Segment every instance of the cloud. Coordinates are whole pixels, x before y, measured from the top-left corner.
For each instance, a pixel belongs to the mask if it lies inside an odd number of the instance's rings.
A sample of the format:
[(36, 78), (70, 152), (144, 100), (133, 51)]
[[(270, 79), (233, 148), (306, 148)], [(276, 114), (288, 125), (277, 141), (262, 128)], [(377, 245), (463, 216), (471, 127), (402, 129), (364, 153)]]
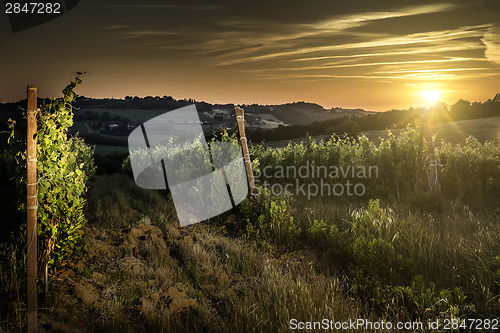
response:
[[(372, 22), (389, 19), (442, 12), (452, 10), (458, 6), (446, 3), (405, 7), (396, 11), (364, 12), (353, 14), (338, 15), (311, 23), (301, 24), (292, 23), (288, 24), (281, 24), (273, 22), (268, 22), (254, 18), (221, 20), (218, 24), (227, 28), (231, 28), (232, 32), (220, 36), (216, 33), (211, 36), (212, 40), (216, 41), (220, 44), (237, 45), (245, 44), (250, 45), (259, 44), (258, 48), (249, 49), (233, 52), (228, 56), (232, 58), (241, 58), (240, 62), (252, 61), (281, 56), (309, 53), (311, 50), (300, 46), (309, 42), (315, 42), (324, 43), (334, 38), (338, 40), (339, 35), (355, 37), (361, 37), (367, 39), (379, 38), (383, 36), (367, 31), (360, 33), (349, 31), (350, 29), (364, 26)], [(280, 49), (295, 48), (295, 50), (280, 52), (271, 52), (275, 54), (261, 54), (255, 57), (246, 58), (251, 52), (262, 53), (268, 50), (275, 50)], [(224, 64), (231, 64), (239, 61), (234, 59)]]
[(125, 29), (129, 27), (126, 25), (110, 25), (112, 26), (107, 26), (102, 29), (108, 30)]
[(418, 47), (416, 48), (408, 48), (404, 51), (392, 50), (383, 52), (367, 53), (358, 53), (343, 55), (322, 56), (312, 57), (306, 57), (294, 59), (290, 60), (299, 62), (323, 60), (333, 59), (352, 58), (377, 57), (381, 57), (399, 55), (407, 55), (426, 54), (430, 53), (435, 54), (442, 54), (448, 52), (470, 50), (480, 49), (482, 50), (484, 46), (480, 43), (472, 42), (463, 42), (459, 45), (453, 46), (430, 46), (423, 48)]
[(332, 29), (339, 31), (361, 26), (370, 22), (387, 19), (396, 18), (435, 13), (453, 10), (457, 6), (446, 3), (438, 3), (438, 4), (414, 6), (401, 9), (397, 11), (387, 12), (371, 12), (347, 15), (332, 19), (323, 21), (318, 24), (314, 24), (313, 26), (316, 30), (325, 31), (332, 31)]
[(481, 40), (486, 47), (485, 52), (485, 57), (491, 62), (500, 65), (500, 27), (496, 26), (491, 26), (484, 34), (483, 38)]
[[(393, 66), (398, 65), (437, 64), (451, 62), (469, 62), (476, 61), (480, 62), (485, 60), (484, 59), (470, 58), (451, 58), (447, 59), (421, 60), (400, 61), (380, 62), (367, 62), (351, 64), (333, 63), (315, 66), (294, 67), (288, 68), (273, 68), (272, 71), (287, 71), (310, 70), (321, 70), (337, 68), (363, 67), (388, 65)], [(269, 69), (253, 69), (246, 71), (253, 72), (260, 72), (269, 71)], [(467, 70), (473, 70), (476, 68), (470, 68)], [(402, 72), (406, 70), (400, 70), (397, 72)]]
[[(320, 14), (304, 13), (304, 20), (291, 20), (296, 13), (286, 8), (282, 13), (284, 18), (273, 19), (255, 12), (255, 8), (244, 11), (241, 7), (228, 4), (222, 10), (204, 14), (186, 24), (176, 10), (169, 21), (165, 21), (165, 25), (153, 27), (140, 20), (141, 26), (134, 29), (111, 30), (107, 33), (118, 39), (133, 39), (132, 47), (179, 55), (185, 52), (194, 57), (202, 57), (204, 65), (227, 67), (227, 71), (235, 71), (247, 74), (249, 78), (300, 80), (340, 79), (401, 80), (405, 83), (430, 80), (459, 80), (465, 78), (484, 78), (493, 65), (487, 62), (500, 63), (500, 31), (487, 21), (474, 18), (468, 19), (471, 8), (457, 2), (444, 2), (430, 4), (422, 4), (410, 6), (405, 3), (390, 9), (386, 6), (356, 6), (358, 12), (352, 10), (348, 13), (339, 10), (331, 16), (326, 9)], [(163, 14), (162, 8), (169, 8), (205, 10), (223, 8), (218, 6), (180, 5), (118, 5), (113, 7), (155, 9)], [(409, 29), (393, 29), (401, 24), (407, 24)], [(438, 18), (441, 24), (430, 24)]]
[[(179, 25), (175, 27), (175, 31), (180, 31), (192, 45), (181, 49), (191, 49), (200, 54), (212, 54), (219, 58), (218, 64), (228, 65), (250, 61), (259, 61), (282, 56), (307, 54), (312, 52), (323, 51), (322, 47), (326, 46), (325, 50), (329, 50), (333, 38), (340, 47), (354, 40), (367, 42), (388, 36), (381, 34), (374, 34), (368, 30), (361, 33), (348, 30), (354, 28), (361, 27), (373, 22), (396, 18), (436, 13), (453, 10), (458, 5), (445, 3), (401, 7), (394, 11), (369, 11), (351, 14), (335, 15), (308, 23), (299, 23), (293, 22), (285, 23), (274, 20), (266, 20), (259, 16), (243, 17), (236, 15), (228, 17), (213, 16), (209, 22), (204, 22), (205, 26), (193, 26)], [(218, 9), (219, 5), (208, 5), (204, 6), (194, 5), (139, 4), (129, 5), (104, 5), (103, 6), (123, 8), (153, 8)], [(156, 45), (149, 44), (148, 48), (169, 49), (172, 45), (164, 40), (159, 40)], [(151, 34), (146, 34), (142, 36), (150, 38)], [(140, 37), (136, 33), (133, 37)]]
[[(449, 45), (452, 40), (457, 46), (465, 39), (482, 37), (485, 29), (489, 28), (489, 24), (469, 27), (462, 27), (455, 29), (412, 34), (400, 36), (386, 36), (366, 41), (329, 44), (327, 39), (320, 40), (319, 45), (313, 46), (302, 46), (298, 41), (295, 46), (284, 51), (276, 50), (276, 45), (267, 48), (270, 50), (257, 55), (248, 55), (245, 57), (236, 57), (234, 53), (224, 56), (227, 60), (221, 61), (220, 65), (229, 65), (254, 61), (258, 61), (269, 60), (274, 58), (303, 56), (307, 54), (330, 51), (344, 51), (348, 49), (370, 49), (384, 47), (399, 48), (403, 46), (416, 45), (420, 45), (420, 47), (435, 45), (436, 44)], [(247, 54), (253, 50), (246, 50)]]
[(171, 31), (159, 31), (161, 30), (145, 31), (141, 30), (139, 31), (135, 31), (113, 32), (109, 32), (108, 34), (116, 36), (119, 39), (129, 39), (146, 37), (157, 36), (166, 36), (179, 35), (179, 32)]

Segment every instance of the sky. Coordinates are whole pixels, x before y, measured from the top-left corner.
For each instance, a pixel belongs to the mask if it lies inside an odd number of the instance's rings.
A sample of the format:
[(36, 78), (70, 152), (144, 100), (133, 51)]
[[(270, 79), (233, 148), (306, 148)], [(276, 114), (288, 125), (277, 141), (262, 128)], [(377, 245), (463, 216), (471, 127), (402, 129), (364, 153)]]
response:
[(135, 96), (172, 96), (177, 99), (190, 98), (211, 103), (260, 104), (277, 104), (299, 101), (315, 102), (326, 107), (362, 108), (373, 112), (424, 106), (430, 102), (425, 98), (430, 90), (439, 92), (439, 100), (450, 105), (461, 99), (472, 101), (485, 101), (500, 92), (500, 0), (419, 1), (399, 0), (301, 1), (239, 1), (231, 0), (194, 1), (84, 0), (63, 16), (33, 28), (13, 33), (6, 15), (0, 12), (0, 97), (3, 102), (19, 100), (26, 97), (26, 83), (36, 83), (41, 97), (57, 97), (76, 71), (88, 71), (77, 90), (78, 94), (95, 98)]

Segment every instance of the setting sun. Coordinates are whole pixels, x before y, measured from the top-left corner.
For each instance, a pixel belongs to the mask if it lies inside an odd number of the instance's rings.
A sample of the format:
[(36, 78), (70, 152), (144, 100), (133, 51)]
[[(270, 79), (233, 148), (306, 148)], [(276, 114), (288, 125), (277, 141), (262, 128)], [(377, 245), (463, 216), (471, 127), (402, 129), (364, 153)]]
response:
[(434, 104), (439, 100), (440, 96), (440, 91), (436, 90), (429, 90), (424, 92), (423, 94), (429, 103), (433, 105)]

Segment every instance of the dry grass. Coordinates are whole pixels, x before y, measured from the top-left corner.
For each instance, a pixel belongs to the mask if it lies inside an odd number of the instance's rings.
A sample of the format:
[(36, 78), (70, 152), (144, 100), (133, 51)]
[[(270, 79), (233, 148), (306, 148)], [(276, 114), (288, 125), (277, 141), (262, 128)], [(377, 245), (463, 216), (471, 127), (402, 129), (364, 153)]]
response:
[(167, 332), (205, 331), (216, 332), (279, 332), (288, 331), (289, 322), (293, 317), (299, 320), (344, 319), (360, 317), (371, 317), (366, 308), (349, 298), (340, 281), (316, 272), (310, 263), (311, 254), (304, 252), (281, 254), (274, 249), (267, 253), (258, 250), (255, 244), (212, 233), (206, 226), (200, 225), (187, 232), (168, 224), (166, 234), (151, 224), (148, 219), (143, 219), (134, 227), (123, 230), (89, 230), (88, 243), (90, 247), (89, 254), (73, 267), (64, 270), (52, 281), (59, 286), (52, 293), (55, 306), (51, 315), (44, 315), (42, 321), (45, 329), (66, 331), (70, 327), (83, 331), (130, 332), (144, 331)]
[[(355, 285), (359, 276), (352, 276), (341, 256), (343, 249), (319, 244), (310, 244), (310, 239), (301, 234), (296, 245), (285, 250), (273, 244), (273, 239), (252, 241), (236, 235), (238, 217), (229, 213), (213, 221), (180, 228), (170, 201), (157, 192), (140, 190), (126, 176), (98, 177), (89, 200), (88, 252), (71, 266), (60, 269), (51, 276), (51, 291), (42, 304), (40, 319), (42, 331), (61, 332), (289, 332), (289, 321), (294, 318), (300, 321), (319, 321), (325, 318), (338, 321), (360, 318), (397, 321), (412, 315), (395, 308), (381, 313), (367, 298), (356, 298)], [(410, 260), (416, 273), (435, 283), (438, 289), (457, 285), (472, 295), (482, 295), (478, 300), (489, 300), (489, 305), (478, 303), (484, 313), (494, 310), (498, 302), (491, 273), (499, 250), (500, 227), (494, 217), (473, 214), (466, 206), (449, 207), (447, 214), (414, 213), (402, 208), (389, 213), (390, 217), (379, 237), (390, 243), (394, 250)], [(351, 214), (360, 208), (349, 204), (332, 205), (327, 199), (314, 201), (297, 200), (290, 209), (301, 229), (307, 231), (315, 219), (328, 218), (327, 225), (353, 223)], [(370, 266), (362, 267), (376, 273), (388, 258), (381, 256)], [(16, 332), (11, 320), (10, 328)]]
[[(155, 191), (146, 196), (133, 196), (137, 191), (130, 179), (117, 175), (98, 179), (89, 205), (98, 209), (90, 210), (91, 222), (87, 237), (88, 253), (73, 265), (57, 272), (52, 278), (52, 289), (46, 303), (50, 309), (41, 314), (41, 326), (46, 331), (149, 332), (185, 332), (189, 331), (216, 332), (289, 332), (289, 322), (293, 317), (300, 321), (328, 319), (343, 320), (360, 317), (375, 319), (366, 306), (349, 297), (340, 279), (328, 275), (313, 264), (315, 256), (310, 251), (284, 252), (272, 245), (260, 250), (255, 242), (229, 236), (219, 224), (204, 223), (181, 229), (175, 219), (165, 206), (165, 199)], [(155, 218), (143, 217), (141, 208), (154, 207), (160, 210), (152, 213)], [(234, 225), (234, 217), (230, 213), (222, 224)]]

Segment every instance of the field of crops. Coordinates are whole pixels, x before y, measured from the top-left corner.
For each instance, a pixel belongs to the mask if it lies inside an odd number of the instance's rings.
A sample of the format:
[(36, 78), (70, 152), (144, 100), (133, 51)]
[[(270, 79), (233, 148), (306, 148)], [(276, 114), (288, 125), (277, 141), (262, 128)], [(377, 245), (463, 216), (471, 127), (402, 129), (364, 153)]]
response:
[[(493, 117), (489, 118), (483, 118), (448, 122), (442, 123), (432, 124), (429, 129), (434, 134), (436, 134), (436, 142), (438, 143), (442, 140), (453, 144), (464, 143), (468, 136), (473, 136), (477, 139), (482, 142), (489, 140), (500, 143), (500, 117)], [(370, 131), (362, 133), (365, 135), (372, 141), (379, 142), (380, 138), (387, 138), (388, 133), (385, 129), (384, 131)], [(397, 135), (403, 130), (401, 129), (396, 129), (391, 131)]]
[[(428, 127), (430, 132), (436, 136), (436, 144), (439, 145), (442, 140), (453, 144), (464, 143), (468, 136), (473, 136), (481, 142), (484, 142), (489, 140), (500, 143), (500, 117), (493, 117), (489, 118), (483, 118), (467, 120), (455, 121), (433, 124)], [(361, 132), (360, 134), (365, 136), (375, 143), (380, 143), (381, 139), (387, 139), (390, 132), (397, 135), (405, 129), (393, 129), (389, 130), (377, 130)], [(291, 140), (270, 141), (265, 143), (267, 146), (276, 147), (280, 147), (285, 146), (289, 143), (298, 143), (305, 140), (305, 132), (304, 137)], [(311, 139), (320, 140), (328, 137), (328, 135), (316, 135)]]

